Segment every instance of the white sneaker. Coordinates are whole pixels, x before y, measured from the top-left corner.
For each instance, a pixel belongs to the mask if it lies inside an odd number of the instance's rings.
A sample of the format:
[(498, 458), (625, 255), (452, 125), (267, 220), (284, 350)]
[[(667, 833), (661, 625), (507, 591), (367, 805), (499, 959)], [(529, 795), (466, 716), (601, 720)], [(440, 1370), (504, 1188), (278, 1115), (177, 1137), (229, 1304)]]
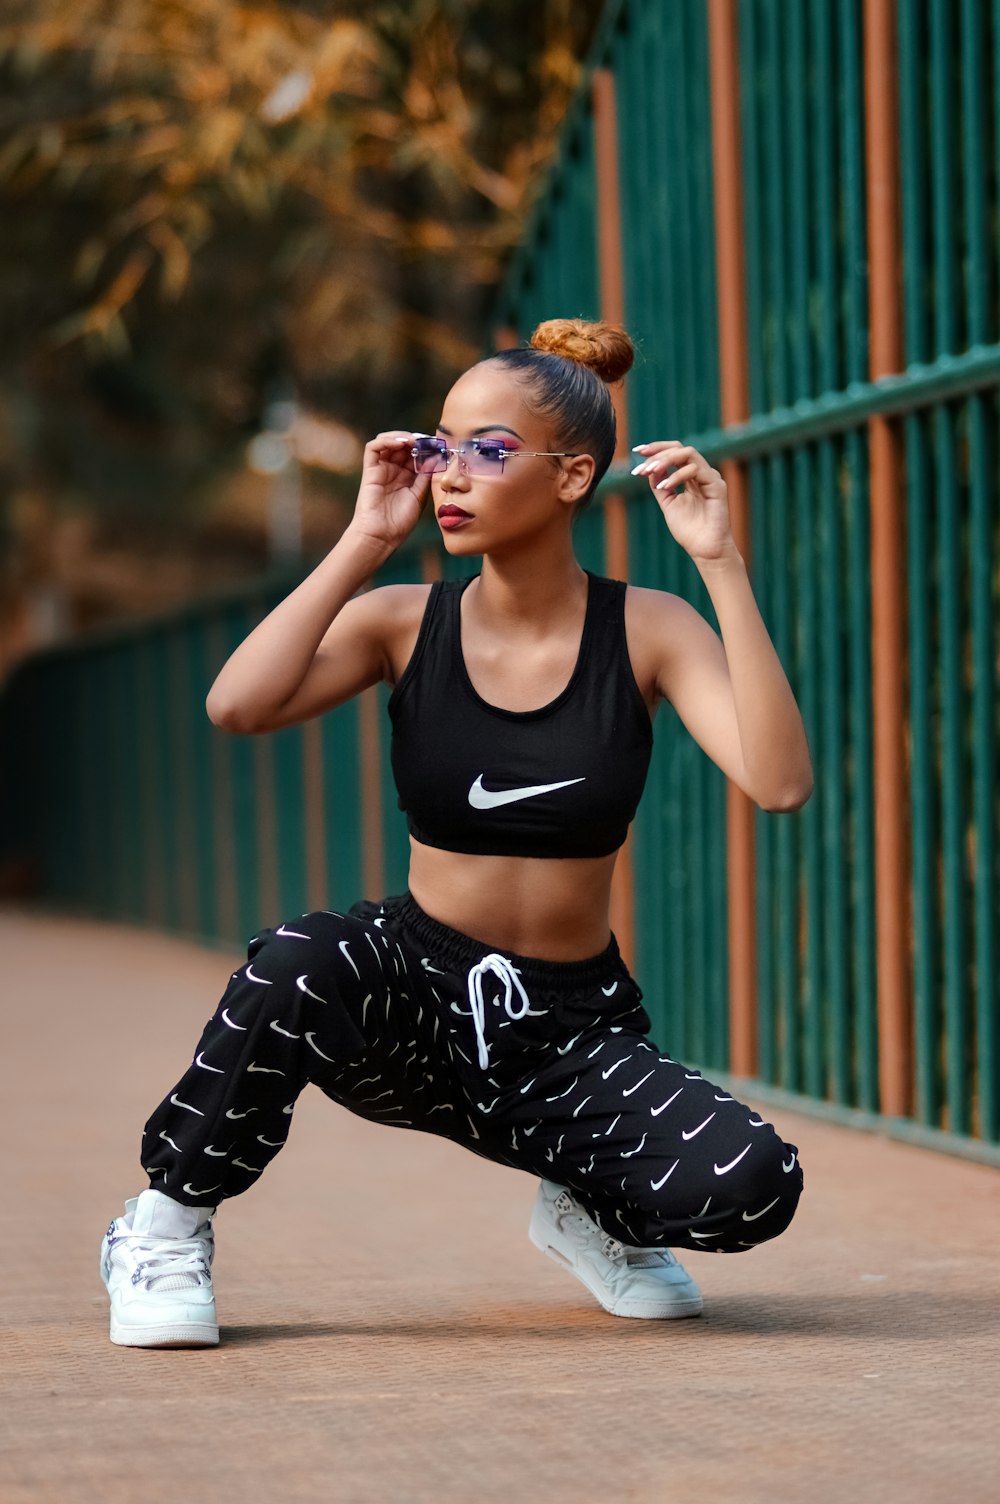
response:
[(701, 1314), (703, 1305), (700, 1289), (669, 1250), (630, 1248), (604, 1232), (565, 1188), (542, 1180), (531, 1218), (529, 1236), (534, 1245), (582, 1281), (607, 1311), (616, 1316), (652, 1319), (691, 1317)]
[(210, 1219), (216, 1208), (190, 1208), (153, 1189), (125, 1202), (125, 1215), (112, 1221), (101, 1245), (100, 1272), (111, 1299), (110, 1340), (119, 1345), (143, 1347), (185, 1347), (217, 1345), (220, 1337), (210, 1274), (215, 1242)]

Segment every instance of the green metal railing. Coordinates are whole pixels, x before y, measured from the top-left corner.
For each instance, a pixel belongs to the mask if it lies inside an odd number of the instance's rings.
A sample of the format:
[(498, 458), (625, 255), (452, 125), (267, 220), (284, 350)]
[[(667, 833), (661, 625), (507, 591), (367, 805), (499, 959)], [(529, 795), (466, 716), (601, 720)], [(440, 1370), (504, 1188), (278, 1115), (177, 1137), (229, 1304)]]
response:
[[(632, 440), (682, 436), (715, 462), (737, 460), (749, 478), (753, 589), (803, 712), (817, 775), (813, 799), (796, 815), (756, 814), (757, 1038), (760, 1080), (799, 1096), (869, 1113), (878, 1109), (871, 617), (869, 423), (880, 414), (896, 422), (905, 466), (906, 742), (912, 821), (911, 941), (914, 1123), (994, 1144), (1000, 1139), (1000, 1080), (994, 927), (1000, 915), (996, 758), (1000, 532), (998, 520), (1000, 5), (897, 0), (905, 369), (870, 381), (862, 0), (745, 0), (738, 6), (749, 421), (722, 428), (712, 175), (708, 9), (702, 0), (621, 0), (610, 8), (591, 61), (616, 78), (625, 317), (641, 351), (627, 394)], [(286, 578), (97, 643), (43, 655), (23, 668), (5, 703), (20, 742), (6, 751), (19, 801), (7, 820), (7, 848), (34, 854), (48, 901), (238, 944), (271, 917), (359, 897), (365, 868), (358, 778), (360, 738), (357, 705), (267, 739), (236, 739), (213, 730), (201, 710), (205, 691), (227, 653), (291, 583)], [(665, 706), (634, 840), (637, 970), (658, 1035), (683, 1057), (722, 1072), (728, 1068), (725, 782)], [(594, 119), (586, 86), (568, 116), (561, 148), (499, 297), (496, 322), (526, 335), (543, 317), (600, 314)], [(646, 491), (619, 468), (604, 487), (627, 497), (630, 580), (679, 594), (715, 621), (697, 571), (672, 541)], [(384, 734), (380, 748), (386, 889), (405, 886), (406, 834), (394, 803)], [(608, 567), (600, 506), (578, 523), (579, 557), (588, 568)], [(322, 828), (317, 830), (304, 794), (303, 766), (317, 755), (322, 771)], [(420, 579), (416, 546), (390, 561), (384, 580)], [(470, 566), (444, 558), (446, 576)]]

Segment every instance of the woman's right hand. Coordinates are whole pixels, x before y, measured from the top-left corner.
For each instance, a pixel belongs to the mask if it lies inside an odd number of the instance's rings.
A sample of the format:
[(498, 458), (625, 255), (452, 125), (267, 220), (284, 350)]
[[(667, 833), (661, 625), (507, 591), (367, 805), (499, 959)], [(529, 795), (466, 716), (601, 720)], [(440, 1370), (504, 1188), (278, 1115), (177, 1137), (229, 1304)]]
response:
[(430, 490), (430, 477), (415, 473), (411, 451), (417, 435), (409, 431), (397, 430), (378, 434), (364, 449), (362, 476), (354, 516), (347, 531), (394, 550), (412, 532), (420, 518)]

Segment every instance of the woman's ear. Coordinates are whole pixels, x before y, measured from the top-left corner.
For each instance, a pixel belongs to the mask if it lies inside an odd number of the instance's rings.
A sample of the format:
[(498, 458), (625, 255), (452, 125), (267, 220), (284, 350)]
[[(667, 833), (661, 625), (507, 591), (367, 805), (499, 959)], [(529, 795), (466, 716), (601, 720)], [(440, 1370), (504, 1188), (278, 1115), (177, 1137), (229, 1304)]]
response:
[(575, 506), (587, 493), (591, 485), (596, 467), (593, 456), (582, 454), (570, 458), (560, 464), (561, 473), (558, 490), (559, 500)]

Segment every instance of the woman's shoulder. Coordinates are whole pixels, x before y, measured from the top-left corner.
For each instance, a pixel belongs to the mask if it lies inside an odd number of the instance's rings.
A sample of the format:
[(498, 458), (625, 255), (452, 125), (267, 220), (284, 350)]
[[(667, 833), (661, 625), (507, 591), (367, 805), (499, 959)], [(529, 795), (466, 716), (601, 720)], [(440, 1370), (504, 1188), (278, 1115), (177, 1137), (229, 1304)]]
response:
[(627, 584), (625, 598), (625, 609), (628, 622), (639, 630), (650, 628), (658, 631), (665, 624), (681, 621), (695, 610), (682, 597), (667, 591)]
[(434, 589), (434, 583), (405, 583), (373, 587), (364, 593), (365, 608), (377, 622), (388, 668), (388, 682), (395, 685), (412, 656), (431, 595)]
[(625, 625), (629, 652), (637, 680), (647, 688), (659, 680), (666, 664), (677, 653), (685, 654), (691, 641), (691, 632), (707, 625), (693, 606), (681, 597), (671, 592), (628, 584), (625, 597)]

